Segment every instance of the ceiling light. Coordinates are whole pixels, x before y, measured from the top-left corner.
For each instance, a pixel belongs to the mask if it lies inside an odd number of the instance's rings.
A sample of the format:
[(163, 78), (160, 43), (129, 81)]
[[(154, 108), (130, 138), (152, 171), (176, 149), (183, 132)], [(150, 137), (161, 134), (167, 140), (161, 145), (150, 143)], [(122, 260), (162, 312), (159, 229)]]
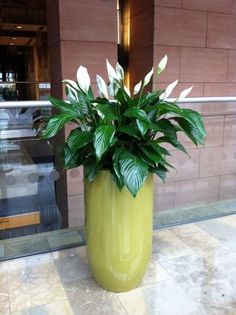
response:
[(16, 28), (18, 29), (22, 29), (24, 27), (20, 25), (17, 25)]
[(16, 40), (16, 37), (13, 37), (10, 39), (15, 40)]
[(11, 42), (10, 45), (14, 45), (15, 44)]

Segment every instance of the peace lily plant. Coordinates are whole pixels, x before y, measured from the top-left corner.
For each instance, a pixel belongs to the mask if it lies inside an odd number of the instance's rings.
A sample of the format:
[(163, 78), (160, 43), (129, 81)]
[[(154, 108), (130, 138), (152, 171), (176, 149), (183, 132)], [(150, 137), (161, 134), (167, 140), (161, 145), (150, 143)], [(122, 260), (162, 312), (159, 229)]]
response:
[[(43, 138), (47, 139), (54, 136), (68, 123), (74, 123), (75, 127), (65, 141), (63, 148), (64, 165), (66, 169), (74, 168), (83, 165), (85, 178), (92, 182), (100, 170), (109, 170), (120, 190), (126, 185), (131, 194), (135, 197), (145, 181), (149, 173), (154, 173), (164, 180), (168, 171), (171, 166), (168, 162), (168, 158), (171, 154), (163, 145), (167, 143), (187, 154), (186, 148), (178, 141), (178, 133), (185, 133), (195, 145), (203, 144), (206, 135), (203, 122), (200, 114), (193, 110), (180, 108), (176, 103), (188, 95), (192, 88), (184, 90), (174, 102), (169, 102), (168, 98), (179, 81), (172, 82), (166, 89), (149, 92), (144, 92), (145, 87), (149, 84), (153, 75), (153, 69), (136, 85), (131, 93), (125, 85), (124, 80), (124, 70), (118, 62), (114, 69), (107, 60), (107, 69), (109, 82), (108, 85), (100, 75), (96, 76), (99, 97), (94, 97), (90, 82), (90, 78), (86, 68), (81, 65), (77, 72), (77, 81), (65, 80), (67, 100), (62, 100), (50, 97), (50, 101), (59, 113), (51, 117), (43, 132)], [(165, 56), (158, 65), (156, 73), (158, 77), (167, 65), (167, 56)]]

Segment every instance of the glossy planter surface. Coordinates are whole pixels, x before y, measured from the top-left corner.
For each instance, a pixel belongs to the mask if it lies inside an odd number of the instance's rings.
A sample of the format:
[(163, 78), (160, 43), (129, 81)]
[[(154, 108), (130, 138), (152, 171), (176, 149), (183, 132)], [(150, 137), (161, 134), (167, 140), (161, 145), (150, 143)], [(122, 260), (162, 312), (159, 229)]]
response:
[(152, 221), (153, 199), (153, 178), (150, 174), (135, 199), (126, 188), (119, 190), (113, 180), (109, 171), (101, 171), (92, 183), (85, 181), (85, 206), (87, 249), (88, 259), (93, 276), (100, 286), (109, 291), (118, 292), (124, 292), (136, 288), (142, 280), (146, 270), (148, 262), (150, 258), (152, 246)]

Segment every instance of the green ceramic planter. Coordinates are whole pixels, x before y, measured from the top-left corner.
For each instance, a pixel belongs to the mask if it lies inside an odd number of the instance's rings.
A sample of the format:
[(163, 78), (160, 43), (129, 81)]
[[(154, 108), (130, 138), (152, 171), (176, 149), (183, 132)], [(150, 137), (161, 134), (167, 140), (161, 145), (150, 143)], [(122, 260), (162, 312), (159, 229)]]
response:
[(93, 275), (95, 279), (101, 287), (109, 291), (118, 292), (122, 292), (131, 290), (137, 287), (141, 282), (146, 270), (148, 262), (150, 258), (152, 246), (152, 222), (153, 200), (153, 178), (150, 174), (135, 198), (133, 198), (130, 192), (124, 187), (121, 192), (114, 182), (109, 171), (101, 171), (93, 182), (85, 181), (85, 200), (87, 251), (89, 264)]

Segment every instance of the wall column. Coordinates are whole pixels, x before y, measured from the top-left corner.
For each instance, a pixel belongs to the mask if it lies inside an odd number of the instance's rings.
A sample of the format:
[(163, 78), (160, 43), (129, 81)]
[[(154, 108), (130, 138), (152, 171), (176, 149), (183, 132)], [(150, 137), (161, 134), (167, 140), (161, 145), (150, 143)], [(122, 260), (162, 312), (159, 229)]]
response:
[[(76, 72), (79, 65), (86, 66), (91, 77), (92, 86), (95, 87), (95, 83), (96, 73), (107, 79), (106, 68), (106, 57), (113, 65), (117, 59), (117, 30), (116, 1), (92, 0), (47, 0), (48, 27), (48, 39), (51, 81), (52, 86), (51, 93), (54, 97), (63, 97), (63, 88), (61, 83), (62, 79), (76, 79)], [(78, 168), (67, 172), (67, 174), (62, 175), (57, 184), (58, 194), (58, 202), (63, 212), (69, 211), (68, 221), (70, 226), (77, 226), (83, 224), (83, 193), (82, 168)], [(62, 139), (70, 132), (71, 126), (65, 128)], [(61, 142), (57, 138), (56, 142)]]

